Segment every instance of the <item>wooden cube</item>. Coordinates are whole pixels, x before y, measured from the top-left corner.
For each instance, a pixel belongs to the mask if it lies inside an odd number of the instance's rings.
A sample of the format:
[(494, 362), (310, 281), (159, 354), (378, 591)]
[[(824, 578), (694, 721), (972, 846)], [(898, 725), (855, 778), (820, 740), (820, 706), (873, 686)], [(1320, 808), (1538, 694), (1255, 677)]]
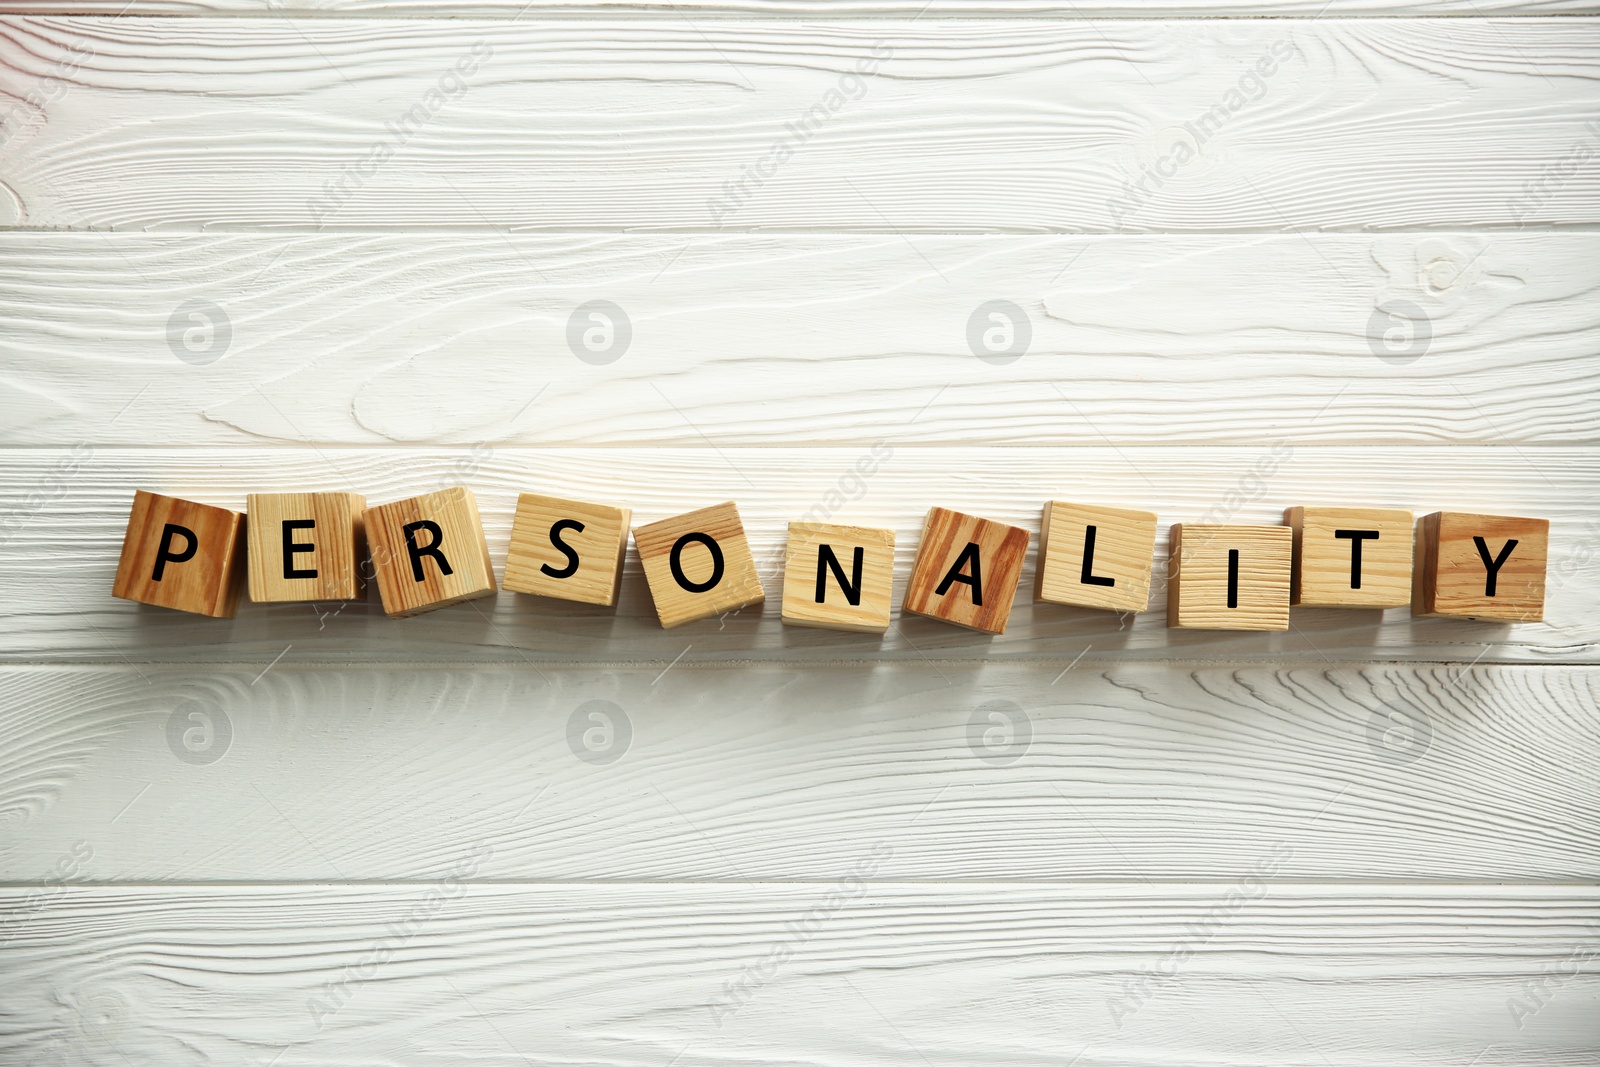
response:
[(1413, 615), (1493, 619), (1517, 622), (1542, 621), (1550, 522), (1540, 519), (1448, 512), (1426, 514), (1416, 526), (1416, 554), (1412, 606)]
[(884, 633), (890, 624), (894, 546), (893, 530), (791, 521), (788, 528), (781, 615), (786, 624), (869, 633)]
[(365, 498), (352, 492), (253, 494), (247, 497), (248, 525), (248, 584), (250, 599), (255, 602), (292, 602), (354, 600), (364, 591), (359, 568), (366, 546), (364, 522)]
[(491, 562), (475, 499), (469, 488), (460, 486), (366, 509), (365, 520), (375, 578), (385, 612), (394, 618), (414, 615), (467, 600), (493, 595), (497, 591)]
[(903, 600), (904, 610), (990, 634), (1004, 633), (1028, 546), (1029, 533), (1024, 529), (934, 506), (925, 517), (917, 555)]
[(245, 515), (230, 510), (137, 490), (133, 502), (113, 586), (114, 597), (212, 617), (232, 618), (236, 613), (244, 576)]
[(614, 606), (617, 602), (631, 516), (631, 510), (525, 492), (519, 496), (504, 574), (504, 587), (517, 592), (604, 606)]
[(1407, 605), (1411, 598), (1413, 549), (1413, 515), (1409, 510), (1329, 507), (1292, 507), (1285, 510), (1285, 523), (1291, 530), (1293, 551), (1291, 597), (1292, 606), (1387, 608)]
[(634, 529), (634, 539), (662, 627), (669, 628), (762, 602), (765, 595), (734, 502), (725, 502)]
[(1287, 526), (1250, 526), (1178, 524), (1171, 527), (1168, 581), (1168, 626), (1179, 628), (1271, 631), (1288, 629), (1293, 533)]
[(1146, 511), (1049, 501), (1043, 507), (1035, 597), (1039, 601), (1123, 612), (1140, 612), (1147, 609), (1157, 529), (1157, 515)]

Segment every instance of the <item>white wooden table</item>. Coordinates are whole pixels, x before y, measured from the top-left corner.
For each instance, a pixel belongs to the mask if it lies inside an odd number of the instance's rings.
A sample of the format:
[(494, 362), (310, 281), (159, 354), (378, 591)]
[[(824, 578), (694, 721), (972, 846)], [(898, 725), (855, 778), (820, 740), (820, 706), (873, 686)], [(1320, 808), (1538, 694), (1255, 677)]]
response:
[[(3, 0), (0, 73), (0, 1065), (1199, 1065), (1600, 1064), (1600, 23), (1593, 0), (706, 0), (698, 5), (497, 0)], [(1169, 631), (1160, 610), (1128, 618), (1020, 602), (1000, 639), (904, 617), (883, 640), (780, 626), (776, 605), (784, 523), (807, 514), (897, 529), (903, 582), (923, 509), (938, 503), (1034, 527), (1049, 497), (1148, 507), (1172, 521), (1275, 522), (1288, 504), (1380, 505), (1543, 516), (1553, 520), (1547, 621), (1518, 627), (1303, 609), (1286, 635)], [(359, 489), (375, 503), (462, 481), (475, 487), (498, 566), (519, 489), (629, 504), (640, 523), (727, 498), (738, 500), (770, 594), (766, 607), (664, 633), (631, 557), (615, 613), (510, 595), (395, 622), (369, 603), (246, 607), (228, 622), (113, 601), (110, 578), (135, 487), (239, 508), (250, 490)]]

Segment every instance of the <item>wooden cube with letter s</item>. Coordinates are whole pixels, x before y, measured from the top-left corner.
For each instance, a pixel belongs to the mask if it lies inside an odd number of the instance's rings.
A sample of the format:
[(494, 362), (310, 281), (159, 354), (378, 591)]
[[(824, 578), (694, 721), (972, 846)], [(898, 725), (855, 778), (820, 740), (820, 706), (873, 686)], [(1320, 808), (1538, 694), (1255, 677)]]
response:
[(504, 573), (504, 587), (512, 591), (601, 606), (616, 605), (631, 517), (631, 510), (525, 492), (519, 496)]
[(386, 613), (393, 618), (414, 615), (467, 600), (494, 595), (497, 587), (474, 495), (463, 485), (367, 509), (365, 522), (375, 580)]

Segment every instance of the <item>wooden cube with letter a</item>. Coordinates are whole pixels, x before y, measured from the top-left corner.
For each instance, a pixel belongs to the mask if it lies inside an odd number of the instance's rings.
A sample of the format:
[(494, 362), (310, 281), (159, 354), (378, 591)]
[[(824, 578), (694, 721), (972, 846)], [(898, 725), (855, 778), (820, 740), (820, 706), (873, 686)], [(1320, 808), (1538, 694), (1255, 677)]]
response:
[(1412, 606), (1413, 615), (1492, 619), (1516, 622), (1541, 621), (1543, 616), (1549, 528), (1548, 520), (1440, 511), (1423, 517), (1416, 529), (1416, 559)]
[(903, 600), (904, 610), (991, 634), (1004, 634), (1027, 550), (1029, 535), (1026, 529), (934, 506), (927, 512), (913, 569)]
[(297, 602), (357, 599), (364, 591), (358, 569), (365, 550), (364, 516), (365, 498), (352, 492), (252, 494), (247, 499), (248, 521), (248, 588), (252, 602)]
[(614, 606), (617, 600), (631, 516), (629, 509), (569, 500), (525, 492), (519, 497), (504, 574), (504, 588), (519, 592), (602, 606)]
[(1157, 529), (1157, 516), (1152, 512), (1049, 501), (1043, 509), (1035, 600), (1122, 612), (1142, 612), (1147, 608)]
[(1409, 510), (1329, 507), (1292, 507), (1285, 510), (1285, 524), (1291, 529), (1293, 553), (1290, 604), (1294, 606), (1387, 608), (1408, 605), (1411, 596), (1413, 551), (1413, 515)]
[(882, 634), (890, 624), (894, 545), (893, 530), (791, 521), (788, 528), (781, 616), (786, 624)]
[(1288, 629), (1292, 562), (1292, 532), (1287, 526), (1243, 526), (1178, 523), (1171, 528), (1168, 581), (1168, 626), (1179, 628), (1274, 631)]
[(386, 614), (395, 617), (414, 615), (463, 601), (492, 595), (497, 592), (491, 562), (475, 499), (469, 488), (459, 486), (367, 509), (364, 518), (376, 582)]
[(662, 627), (669, 628), (762, 602), (765, 597), (737, 510), (731, 501), (639, 527), (633, 535)]
[(212, 617), (232, 618), (236, 613), (244, 576), (245, 515), (230, 510), (142, 491), (135, 493), (113, 587), (114, 597)]

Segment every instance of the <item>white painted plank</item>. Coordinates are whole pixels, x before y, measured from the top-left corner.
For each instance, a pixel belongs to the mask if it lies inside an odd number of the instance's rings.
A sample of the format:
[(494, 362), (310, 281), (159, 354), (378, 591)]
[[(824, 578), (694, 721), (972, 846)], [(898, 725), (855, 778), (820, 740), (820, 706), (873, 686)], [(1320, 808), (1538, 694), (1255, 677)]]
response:
[(1291, 881), (1593, 882), (1600, 877), (1599, 671), (1579, 668), (1358, 667), (1205, 669), (1144, 665), (1103, 670), (1015, 664), (829, 668), (388, 670), (284, 667), (271, 669), (10, 668), (0, 672), (0, 815), (12, 844), (0, 853), (0, 881), (43, 883), (75, 846), (83, 857), (75, 879), (108, 882), (424, 881), (469, 836), (493, 847), (475, 877), (495, 881), (825, 881), (836, 876), (842, 842), (887, 842), (895, 859), (871, 878), (898, 880), (1227, 880), (1246, 876), (1267, 840), (1292, 849), (1278, 876)]
[(1593, 165), (1600, 111), (1600, 39), (1589, 20), (1530, 19), (1087, 21), (1036, 20), (688, 20), (666, 14), (543, 20), (7, 17), (0, 40), (3, 87), (22, 101), (9, 116), (6, 222), (23, 227), (123, 229), (436, 227), (707, 231), (764, 229), (896, 232), (1123, 232), (1570, 226), (1600, 223), (1600, 169)]
[[(0, 299), (5, 325), (0, 441), (29, 444), (426, 443), (616, 444), (1127, 443), (1389, 442), (1572, 443), (1600, 438), (1600, 408), (1590, 402), (1600, 369), (1600, 235), (1575, 233), (1210, 236), (973, 236), (723, 235), (695, 239), (642, 235), (101, 235), (0, 233)], [(995, 363), (980, 333), (996, 329), (980, 308), (1007, 300), (1029, 338), (1019, 358)], [(598, 355), (568, 333), (598, 325), (580, 307), (609, 300), (630, 323), (627, 343), (594, 334)], [(1422, 331), (1403, 336), (1379, 306), (1420, 318)]]
[[(1581, 663), (1600, 661), (1600, 576), (1593, 562), (1600, 539), (1600, 459), (1587, 447), (1303, 447), (1264, 441), (1259, 447), (939, 448), (462, 448), (9, 449), (0, 465), (0, 511), (8, 540), (0, 549), (8, 593), (0, 605), (0, 659), (20, 661), (269, 663), (293, 643), (292, 662), (439, 662), (692, 664), (779, 660), (788, 663), (1034, 659), (1062, 665), (1083, 653), (1087, 663), (1224, 658), (1230, 663), (1390, 659)], [(1007, 634), (995, 639), (924, 618), (899, 618), (885, 637), (783, 627), (776, 609), (785, 525), (808, 516), (896, 529), (897, 602), (926, 509), (936, 503), (1036, 529), (1043, 501), (1062, 496), (1154, 509), (1164, 526), (1156, 556), (1164, 561), (1166, 524), (1179, 521), (1278, 522), (1286, 505), (1320, 503), (1468, 510), (1549, 518), (1551, 570), (1545, 622), (1515, 625), (1410, 617), (1406, 611), (1296, 610), (1289, 633), (1253, 634), (1168, 629), (1160, 581), (1147, 614), (1132, 618), (1018, 600)], [(247, 493), (282, 488), (360, 490), (375, 504), (459, 482), (475, 488), (496, 568), (502, 564), (517, 492), (530, 490), (632, 506), (637, 524), (730, 498), (737, 501), (769, 598), (766, 607), (661, 631), (631, 548), (618, 607), (610, 611), (506, 593), (401, 621), (384, 618), (377, 605), (245, 605), (236, 620), (213, 620), (114, 600), (109, 593), (133, 490), (143, 488), (239, 509)], [(1034, 543), (1021, 581), (1031, 590)]]
[[(1257, 876), (1235, 884), (1083, 887), (856, 885), (853, 870), (893, 866), (895, 857), (870, 837), (842, 841), (831, 881), (818, 885), (490, 886), (458, 883), (489, 850), (467, 827), (438, 860), (435, 886), (59, 887), (46, 896), (0, 953), (0, 1058), (33, 1064), (217, 1063), (454, 1065), (464, 1063), (945, 1065), (1075, 1063), (1089, 1067), (1210, 1063), (1573, 1067), (1594, 1062), (1600, 988), (1592, 963), (1600, 949), (1600, 897), (1592, 887), (1337, 887), (1285, 884), (1275, 875), (1282, 850), (1264, 836)], [(0, 906), (28, 906), (28, 890), (3, 889)]]

